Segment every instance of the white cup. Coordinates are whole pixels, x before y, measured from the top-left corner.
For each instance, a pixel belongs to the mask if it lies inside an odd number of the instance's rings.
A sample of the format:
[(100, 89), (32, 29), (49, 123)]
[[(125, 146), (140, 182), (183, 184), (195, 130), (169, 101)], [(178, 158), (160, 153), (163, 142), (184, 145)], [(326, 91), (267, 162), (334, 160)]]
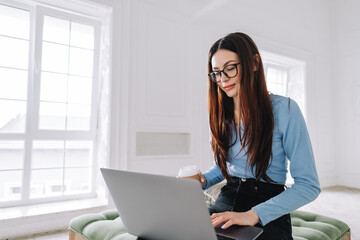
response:
[(181, 168), (180, 169), (178, 175), (180, 177), (185, 178), (192, 179), (200, 181), (200, 169), (196, 166), (185, 166)]

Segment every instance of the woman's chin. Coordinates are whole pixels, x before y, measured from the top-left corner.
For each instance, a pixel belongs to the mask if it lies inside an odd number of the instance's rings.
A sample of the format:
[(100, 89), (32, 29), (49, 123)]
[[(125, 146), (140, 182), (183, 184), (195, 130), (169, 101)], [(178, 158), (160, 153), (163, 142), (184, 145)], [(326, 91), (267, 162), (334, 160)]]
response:
[(230, 91), (226, 92), (226, 93), (229, 98), (233, 98), (237, 96), (237, 92)]

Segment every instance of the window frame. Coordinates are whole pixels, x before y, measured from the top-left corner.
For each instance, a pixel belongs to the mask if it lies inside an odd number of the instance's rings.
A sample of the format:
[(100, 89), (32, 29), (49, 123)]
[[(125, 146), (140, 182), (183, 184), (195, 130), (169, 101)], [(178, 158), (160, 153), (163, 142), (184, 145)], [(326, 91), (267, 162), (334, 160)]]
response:
[[(26, 108), (26, 120), (24, 133), (0, 133), (0, 140), (14, 140), (23, 141), (24, 145), (22, 176), (21, 196), (19, 200), (0, 201), (0, 208), (43, 203), (57, 201), (63, 201), (79, 199), (93, 198), (97, 196), (97, 168), (98, 156), (97, 152), (98, 140), (98, 125), (100, 86), (100, 44), (101, 27), (102, 23), (99, 19), (63, 9), (58, 9), (33, 2), (23, 3), (17, 1), (1, 0), (0, 4), (29, 11), (30, 15), (30, 23), (28, 65), (28, 78)], [(90, 125), (89, 130), (45, 130), (39, 129), (40, 82), (41, 72), (42, 42), (42, 36), (44, 16), (50, 16), (93, 26), (94, 28), (94, 50), (92, 84), (91, 108)], [(91, 191), (88, 193), (80, 194), (64, 195), (53, 197), (45, 197), (30, 199), (30, 180), (32, 156), (32, 142), (39, 140), (56, 140), (60, 141), (75, 140), (87, 140), (93, 142), (91, 170)]]

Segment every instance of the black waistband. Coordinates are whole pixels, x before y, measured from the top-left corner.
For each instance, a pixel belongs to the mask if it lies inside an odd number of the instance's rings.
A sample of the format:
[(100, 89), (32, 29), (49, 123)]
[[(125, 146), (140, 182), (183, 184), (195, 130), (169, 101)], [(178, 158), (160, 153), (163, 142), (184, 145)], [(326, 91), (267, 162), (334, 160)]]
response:
[(232, 179), (231, 184), (239, 184), (251, 187), (251, 188), (258, 187), (271, 190), (283, 191), (285, 189), (285, 185), (281, 184), (272, 183), (264, 182), (257, 180), (253, 178), (241, 178), (231, 176)]

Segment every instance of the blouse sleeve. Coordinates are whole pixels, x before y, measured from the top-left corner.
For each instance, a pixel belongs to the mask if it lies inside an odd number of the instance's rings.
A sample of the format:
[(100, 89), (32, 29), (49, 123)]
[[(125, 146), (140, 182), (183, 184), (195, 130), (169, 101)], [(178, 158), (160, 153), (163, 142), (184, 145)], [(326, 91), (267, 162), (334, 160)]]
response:
[(213, 165), (213, 166), (206, 172), (203, 174), (206, 179), (207, 183), (207, 185), (203, 188), (206, 189), (224, 180), (224, 178), (220, 170), (216, 164), (215, 161)]
[(320, 187), (311, 144), (305, 121), (299, 108), (295, 101), (289, 99), (289, 102), (280, 104), (277, 116), (279, 123), (279, 128), (282, 134), (282, 142), (285, 153), (290, 162), (290, 172), (294, 180), (294, 184), (286, 190), (280, 194), (258, 205), (253, 207), (253, 209), (259, 216), (261, 225), (265, 225), (271, 221), (276, 219), (285, 214), (289, 213), (306, 204), (316, 199), (320, 192)]

